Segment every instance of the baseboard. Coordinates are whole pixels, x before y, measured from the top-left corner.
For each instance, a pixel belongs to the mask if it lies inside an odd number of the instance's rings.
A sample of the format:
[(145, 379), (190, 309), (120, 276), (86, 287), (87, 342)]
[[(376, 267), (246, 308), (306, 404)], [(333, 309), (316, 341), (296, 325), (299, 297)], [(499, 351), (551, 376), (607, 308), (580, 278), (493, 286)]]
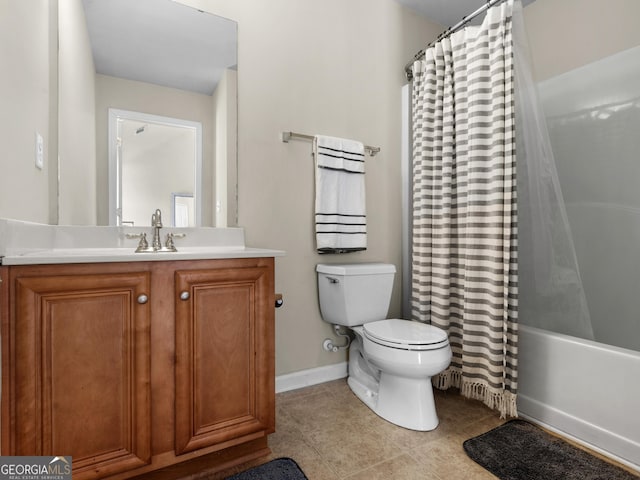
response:
[(322, 383), (347, 377), (347, 362), (341, 362), (341, 363), (294, 372), (277, 376), (275, 380), (276, 393), (284, 392)]
[(518, 394), (518, 413), (520, 417), (582, 445), (635, 470), (640, 471), (640, 444), (628, 439), (552, 407), (526, 396)]

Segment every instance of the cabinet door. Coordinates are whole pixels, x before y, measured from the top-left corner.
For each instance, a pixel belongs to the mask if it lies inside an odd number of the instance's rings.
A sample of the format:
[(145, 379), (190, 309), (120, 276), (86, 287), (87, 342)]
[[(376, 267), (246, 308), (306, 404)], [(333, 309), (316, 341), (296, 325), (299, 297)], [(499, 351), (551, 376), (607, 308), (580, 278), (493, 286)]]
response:
[(264, 266), (185, 271), (176, 271), (176, 432), (175, 443), (176, 453), (180, 454), (208, 446), (234, 444), (233, 440), (253, 434), (262, 436), (274, 430), (273, 288), (273, 264), (265, 262)]
[(3, 453), (13, 455), (72, 455), (74, 479), (101, 477), (147, 464), (150, 460), (150, 384), (149, 307), (143, 295), (149, 295), (149, 273), (136, 273), (100, 275), (67, 275), (24, 277), (17, 276), (14, 281), (15, 299), (9, 330), (11, 350), (10, 365), (10, 407), (13, 421), (10, 445), (3, 445)]

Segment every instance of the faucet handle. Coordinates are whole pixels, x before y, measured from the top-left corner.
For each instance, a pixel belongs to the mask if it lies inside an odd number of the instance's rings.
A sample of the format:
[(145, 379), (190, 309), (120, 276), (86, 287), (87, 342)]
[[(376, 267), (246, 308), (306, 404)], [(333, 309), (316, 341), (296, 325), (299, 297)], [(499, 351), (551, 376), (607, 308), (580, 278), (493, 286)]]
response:
[(183, 238), (187, 235), (184, 233), (169, 233), (166, 235), (165, 248), (165, 249), (173, 252), (177, 252), (177, 250), (173, 241), (174, 238)]
[(134, 238), (140, 238), (140, 240), (135, 252), (137, 253), (144, 252), (152, 251), (153, 250), (149, 248), (149, 245), (146, 237), (146, 233), (142, 232), (144, 233), (134, 234), (128, 233), (127, 232), (126, 237), (131, 239)]

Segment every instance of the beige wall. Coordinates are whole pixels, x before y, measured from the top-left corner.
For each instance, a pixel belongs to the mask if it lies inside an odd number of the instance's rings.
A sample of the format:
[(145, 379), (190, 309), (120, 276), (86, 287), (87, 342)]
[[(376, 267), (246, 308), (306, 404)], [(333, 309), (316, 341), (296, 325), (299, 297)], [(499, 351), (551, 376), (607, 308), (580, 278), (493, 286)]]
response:
[[(134, 81), (97, 74), (96, 79), (96, 122), (97, 180), (98, 225), (109, 225), (108, 204), (108, 108), (128, 110), (198, 122), (202, 123), (203, 149), (203, 185), (212, 185), (213, 180), (213, 125), (212, 100), (210, 96)], [(213, 193), (210, 188), (204, 190), (202, 199), (203, 211), (203, 225), (213, 225)]]
[[(345, 353), (327, 353), (322, 348), (323, 339), (333, 335), (332, 328), (321, 320), (317, 299), (315, 267), (317, 263), (382, 261), (401, 266), (400, 127), (401, 114), (400, 89), (404, 83), (403, 66), (414, 54), (441, 31), (440, 27), (416, 16), (392, 0), (269, 0), (246, 0), (241, 2), (205, 0), (191, 2), (201, 8), (238, 21), (239, 37), (238, 87), (239, 103), (239, 222), (246, 230), (247, 244), (285, 250), (287, 255), (276, 260), (276, 290), (284, 294), (284, 306), (276, 311), (276, 371), (282, 374), (345, 361)], [(350, 254), (321, 256), (316, 253), (313, 233), (314, 173), (310, 142), (280, 142), (281, 132), (290, 130), (308, 134), (319, 133), (358, 139), (367, 144), (381, 147), (381, 153), (367, 160), (368, 251)], [(400, 276), (398, 271), (390, 315), (400, 315)]]
[(524, 15), (530, 45), (535, 77), (541, 81), (640, 44), (640, 2), (636, 0), (609, 0), (605, 3), (599, 0), (537, 0), (525, 8)]
[[(50, 178), (56, 179), (56, 163), (49, 150), (55, 151), (57, 134), (51, 118), (56, 116), (55, 94), (57, 71), (55, 50), (51, 47), (57, 31), (55, 24), (55, 3), (48, 0), (21, 1), (11, 0), (0, 0), (0, 63), (2, 71), (0, 78), (0, 90), (2, 97), (0, 112), (0, 144), (2, 148), (0, 155), (0, 217), (13, 218), (48, 223), (56, 210), (50, 211), (51, 197), (55, 197), (55, 192), (51, 191)], [(35, 167), (35, 145), (36, 131), (44, 138), (44, 169), (40, 170)]]
[(81, 0), (65, 0), (59, 4), (58, 105), (58, 142), (59, 176), (58, 223), (74, 225), (96, 225), (96, 179), (95, 106), (95, 71), (83, 7)]

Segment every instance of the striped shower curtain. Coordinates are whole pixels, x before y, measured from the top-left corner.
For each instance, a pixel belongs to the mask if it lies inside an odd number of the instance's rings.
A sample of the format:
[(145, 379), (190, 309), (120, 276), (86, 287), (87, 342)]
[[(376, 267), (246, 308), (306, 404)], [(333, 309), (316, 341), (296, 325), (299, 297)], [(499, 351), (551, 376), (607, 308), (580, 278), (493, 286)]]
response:
[(442, 389), (457, 387), (464, 396), (480, 400), (505, 416), (516, 416), (517, 364), (517, 214), (514, 99), (511, 19), (514, 0), (508, 0), (490, 8), (481, 26), (465, 28), (438, 42), (427, 50), (425, 58), (414, 63), (412, 102), (413, 132), (413, 246), (412, 273), (412, 318), (440, 327), (448, 332), (453, 355), (450, 367), (434, 379), (435, 386)]

